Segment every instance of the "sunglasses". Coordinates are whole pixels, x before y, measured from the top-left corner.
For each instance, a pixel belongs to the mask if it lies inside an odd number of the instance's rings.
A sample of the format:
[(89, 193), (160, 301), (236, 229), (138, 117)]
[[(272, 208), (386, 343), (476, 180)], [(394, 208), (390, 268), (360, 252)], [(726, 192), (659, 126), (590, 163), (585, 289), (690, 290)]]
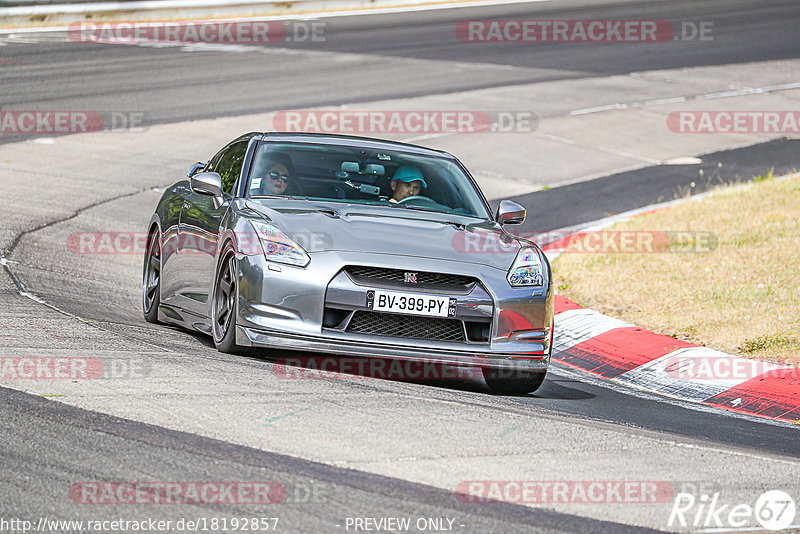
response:
[(280, 173), (276, 172), (272, 172), (268, 173), (269, 178), (273, 180), (277, 180), (279, 179), (283, 181), (281, 182), (287, 183), (290, 179), (291, 178), (287, 175), (281, 175)]

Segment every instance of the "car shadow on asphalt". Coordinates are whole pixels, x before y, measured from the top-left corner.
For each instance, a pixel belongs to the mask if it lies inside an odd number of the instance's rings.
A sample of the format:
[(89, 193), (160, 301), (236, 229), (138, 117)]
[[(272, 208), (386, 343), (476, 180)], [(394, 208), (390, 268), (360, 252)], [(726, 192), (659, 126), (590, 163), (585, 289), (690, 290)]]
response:
[(248, 357), (270, 362), (277, 377), (287, 379), (338, 380), (381, 380), (407, 383), (445, 389), (487, 394), (493, 396), (556, 400), (582, 400), (593, 399), (595, 395), (569, 385), (581, 385), (578, 381), (550, 375), (536, 392), (517, 395), (493, 392), (485, 382), (480, 368), (474, 367), (458, 366), (436, 362), (424, 362), (386, 358), (324, 354), (310, 352), (281, 350), (271, 350), (267, 352), (256, 352)]
[[(407, 383), (443, 389), (486, 394), (491, 396), (562, 401), (577, 401), (593, 399), (596, 395), (584, 390), (580, 381), (550, 373), (537, 391), (525, 394), (498, 393), (489, 389), (479, 368), (436, 363), (361, 356), (351, 356), (276, 349), (266, 350), (249, 350), (247, 354), (239, 357), (269, 362), (273, 367), (274, 374), (279, 378), (294, 380), (298, 379), (325, 380), (381, 380)], [(164, 325), (168, 328), (188, 334), (208, 349), (216, 349), (211, 336), (196, 332), (192, 332), (176, 326)]]
[(267, 352), (259, 352), (249, 356), (270, 362), (274, 367), (274, 374), (280, 378), (289, 379), (336, 380), (365, 380), (402, 382), (434, 387), (484, 393), (488, 391), (480, 369), (437, 362), (427, 362), (389, 358), (327, 354), (301, 351), (271, 350)]
[[(536, 392), (531, 395), (526, 396), (531, 397), (553, 400), (586, 400), (595, 398), (595, 395), (580, 388), (581, 382), (571, 379), (549, 374), (542, 385)], [(579, 387), (570, 387), (570, 385), (575, 385)]]

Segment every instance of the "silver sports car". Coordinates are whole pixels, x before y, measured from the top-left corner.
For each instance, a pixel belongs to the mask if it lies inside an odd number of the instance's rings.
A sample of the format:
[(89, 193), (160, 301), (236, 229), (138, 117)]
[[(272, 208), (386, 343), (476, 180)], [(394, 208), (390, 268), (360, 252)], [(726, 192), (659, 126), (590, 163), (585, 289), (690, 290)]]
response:
[(143, 310), (146, 321), (175, 324), (211, 335), (217, 348), (225, 353), (274, 348), (292, 349), (342, 355), (412, 360), (479, 368), (491, 389), (507, 393), (533, 392), (541, 385), (548, 367), (553, 335), (553, 292), (550, 265), (538, 246), (507, 233), (503, 226), (523, 223), (525, 208), (504, 199), (494, 215), (471, 175), (456, 158), (445, 152), (395, 142), (344, 136), (311, 134), (249, 133), (231, 142), (207, 162), (193, 165), (186, 178), (164, 192), (151, 220), (143, 276)]

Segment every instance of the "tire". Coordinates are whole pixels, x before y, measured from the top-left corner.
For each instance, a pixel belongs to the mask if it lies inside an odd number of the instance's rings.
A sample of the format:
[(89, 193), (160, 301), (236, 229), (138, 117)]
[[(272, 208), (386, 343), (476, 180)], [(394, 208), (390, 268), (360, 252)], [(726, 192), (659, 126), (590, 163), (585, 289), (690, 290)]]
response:
[(142, 301), (144, 319), (150, 323), (159, 323), (158, 317), (158, 313), (160, 302), (161, 270), (162, 262), (161, 235), (158, 227), (153, 227), (148, 236), (147, 247), (145, 255), (143, 268)]
[(212, 334), (216, 348), (223, 353), (236, 354), (248, 354), (248, 348), (236, 345), (236, 323), (238, 294), (237, 267), (236, 260), (233, 249), (230, 243), (226, 243), (220, 256), (220, 260), (214, 280), (211, 309)]
[(546, 375), (546, 371), (532, 371), (516, 370), (500, 368), (483, 368), (484, 379), (491, 390), (496, 393), (518, 395), (536, 392), (543, 383)]

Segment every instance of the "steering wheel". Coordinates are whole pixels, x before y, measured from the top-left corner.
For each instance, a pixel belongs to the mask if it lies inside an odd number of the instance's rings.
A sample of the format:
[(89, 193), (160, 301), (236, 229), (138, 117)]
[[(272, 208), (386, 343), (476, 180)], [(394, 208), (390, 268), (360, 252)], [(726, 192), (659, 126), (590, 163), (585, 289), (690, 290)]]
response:
[(419, 201), (423, 204), (427, 203), (436, 204), (438, 205), (438, 203), (432, 199), (428, 197), (419, 195), (409, 196), (402, 199), (398, 201), (398, 204), (403, 204), (409, 202), (415, 201), (415, 200)]

